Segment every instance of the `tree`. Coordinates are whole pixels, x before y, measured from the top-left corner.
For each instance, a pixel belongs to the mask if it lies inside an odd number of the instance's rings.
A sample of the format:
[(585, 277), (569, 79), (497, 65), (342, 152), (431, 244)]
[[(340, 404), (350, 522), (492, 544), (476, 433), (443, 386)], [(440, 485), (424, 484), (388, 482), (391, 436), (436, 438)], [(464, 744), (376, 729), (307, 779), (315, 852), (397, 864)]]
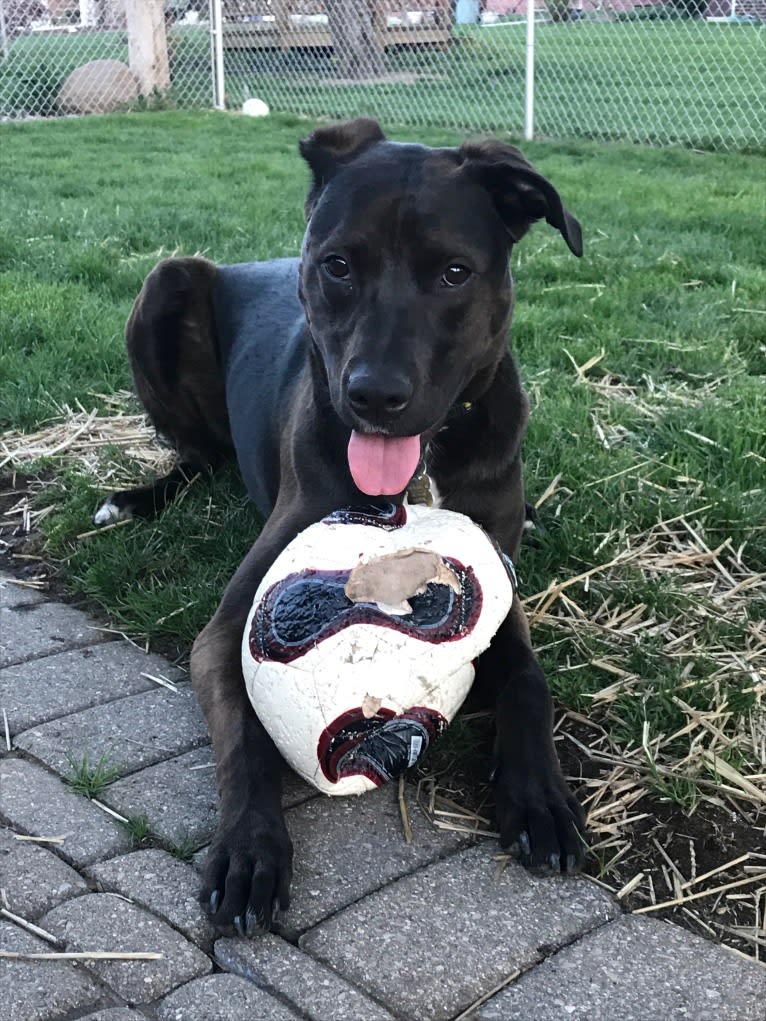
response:
[(672, 6), (680, 12), (681, 16), (702, 18), (708, 6), (708, 0), (671, 0)]
[(566, 22), (570, 20), (569, 0), (545, 0), (545, 4), (553, 22), (556, 23)]
[(4, 7), (5, 27), (7, 32), (11, 37), (24, 32), (32, 21), (42, 18), (46, 12), (40, 0), (10, 0)]
[(130, 68), (138, 82), (140, 95), (149, 96), (167, 89), (170, 84), (169, 63), (164, 8), (164, 0), (125, 0)]
[(341, 77), (356, 79), (379, 77), (386, 73), (383, 51), (376, 35), (373, 14), (368, 0), (326, 0), (325, 4), (333, 42), (334, 54), (338, 62), (338, 69)]

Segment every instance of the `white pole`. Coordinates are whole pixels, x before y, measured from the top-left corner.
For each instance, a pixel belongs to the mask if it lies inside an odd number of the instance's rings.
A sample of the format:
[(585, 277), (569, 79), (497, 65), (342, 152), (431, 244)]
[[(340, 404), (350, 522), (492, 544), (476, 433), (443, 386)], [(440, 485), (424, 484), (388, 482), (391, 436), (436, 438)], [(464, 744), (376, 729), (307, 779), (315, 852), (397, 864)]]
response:
[(97, 15), (96, 4), (91, 0), (80, 0), (79, 8), (80, 12), (80, 23), (82, 27), (95, 27), (97, 24)]
[(525, 95), (525, 121), (524, 136), (526, 140), (532, 140), (534, 136), (534, 95), (535, 73), (535, 0), (527, 0), (526, 39), (526, 72)]
[(224, 110), (225, 106), (224, 89), (225, 91), (224, 74), (223, 32), (222, 0), (209, 0), (211, 43), (211, 56), (213, 72), (213, 105), (220, 110)]
[(0, 39), (2, 47), (2, 53), (3, 59), (7, 59), (8, 55), (8, 42), (5, 17), (3, 0), (0, 0)]

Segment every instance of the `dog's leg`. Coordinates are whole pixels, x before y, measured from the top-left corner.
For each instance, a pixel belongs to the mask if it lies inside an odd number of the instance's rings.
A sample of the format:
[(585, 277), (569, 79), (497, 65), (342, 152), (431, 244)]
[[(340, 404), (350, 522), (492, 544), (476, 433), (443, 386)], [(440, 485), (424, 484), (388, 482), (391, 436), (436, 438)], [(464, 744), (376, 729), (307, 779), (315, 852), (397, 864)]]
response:
[(177, 451), (177, 463), (167, 475), (153, 483), (110, 495), (99, 507), (94, 518), (96, 525), (131, 517), (151, 517), (163, 510), (196, 475), (213, 471), (233, 453), (226, 408), (223, 376), (213, 322), (212, 291), (217, 271), (212, 264), (200, 258), (166, 259), (149, 274), (132, 310), (126, 328), (126, 343), (136, 391), (156, 431), (167, 439)]
[(194, 643), (191, 660), (192, 684), (209, 726), (215, 758), (219, 804), (217, 828), (209, 852), (199, 900), (218, 929), (249, 935), (269, 929), (274, 910), (288, 908), (293, 853), (281, 806), (281, 785), (284, 762), (249, 702), (241, 667), (242, 634), (257, 586), (279, 552), (300, 531), (317, 517), (311, 514), (284, 513), (292, 498), (280, 501), (259, 538), (229, 584), (216, 614)]
[(214, 467), (209, 460), (196, 459), (181, 461), (165, 476), (147, 485), (113, 493), (99, 505), (93, 519), (96, 525), (102, 525), (115, 521), (140, 517), (145, 518), (155, 517), (170, 503), (175, 499), (183, 488), (191, 483), (198, 475), (212, 471)]
[(478, 679), (484, 691), (494, 689), (496, 700), (496, 737), (493, 782), (501, 846), (510, 849), (525, 865), (555, 871), (573, 871), (582, 863), (585, 849), (585, 828), (582, 809), (569, 788), (561, 770), (553, 740), (553, 707), (545, 676), (532, 651), (527, 623), (521, 607), (515, 603), (488, 650), (480, 658)]

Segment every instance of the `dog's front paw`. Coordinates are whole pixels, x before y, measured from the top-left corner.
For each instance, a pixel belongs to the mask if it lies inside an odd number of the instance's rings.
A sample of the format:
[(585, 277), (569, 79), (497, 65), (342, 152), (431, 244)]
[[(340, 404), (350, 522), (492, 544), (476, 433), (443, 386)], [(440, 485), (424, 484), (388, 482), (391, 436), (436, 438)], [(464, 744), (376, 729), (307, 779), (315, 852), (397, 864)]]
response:
[(520, 775), (511, 769), (498, 767), (493, 780), (496, 806), (496, 815), (500, 836), (500, 845), (526, 866), (544, 872), (553, 873), (577, 871), (582, 864), (587, 844), (583, 810), (557, 767), (536, 776)]
[(120, 493), (114, 493), (102, 502), (98, 507), (93, 517), (93, 523), (100, 526), (130, 519), (134, 517), (133, 511), (129, 503), (125, 498), (126, 494)]
[(233, 827), (219, 827), (209, 851), (199, 900), (212, 922), (223, 934), (249, 936), (269, 931), (276, 913), (288, 909), (293, 857), (292, 843), (283, 822), (253, 819)]

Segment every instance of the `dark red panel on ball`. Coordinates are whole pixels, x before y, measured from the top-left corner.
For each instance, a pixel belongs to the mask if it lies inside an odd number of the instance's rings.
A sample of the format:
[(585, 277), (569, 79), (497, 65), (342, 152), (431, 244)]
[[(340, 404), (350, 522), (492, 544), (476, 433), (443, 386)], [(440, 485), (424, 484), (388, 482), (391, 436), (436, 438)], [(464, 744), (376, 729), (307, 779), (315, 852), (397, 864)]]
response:
[(254, 660), (288, 663), (304, 655), (320, 642), (350, 626), (360, 624), (389, 628), (421, 641), (436, 644), (461, 639), (473, 629), (482, 607), (482, 590), (475, 573), (452, 558), (444, 557), (443, 561), (457, 578), (460, 588), (458, 593), (446, 584), (429, 583), (422, 594), (410, 597), (411, 612), (403, 615), (387, 613), (374, 603), (350, 601), (345, 594), (344, 587), (351, 573), (350, 569), (333, 571), (309, 569), (287, 575), (267, 590), (254, 613), (249, 634), (249, 648)]

